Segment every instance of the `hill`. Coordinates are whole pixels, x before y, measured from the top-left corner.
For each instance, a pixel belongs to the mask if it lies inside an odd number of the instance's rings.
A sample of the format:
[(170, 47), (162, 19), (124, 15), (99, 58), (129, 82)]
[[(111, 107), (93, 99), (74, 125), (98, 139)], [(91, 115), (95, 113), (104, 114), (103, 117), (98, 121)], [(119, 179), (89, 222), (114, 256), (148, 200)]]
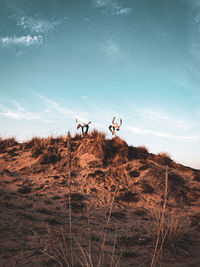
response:
[(138, 147), (128, 146), (126, 142), (118, 137), (107, 139), (104, 133), (94, 131), (83, 138), (79, 135), (53, 138), (35, 138), (20, 144), (14, 138), (0, 139), (0, 199), (1, 211), (0, 224), (1, 238), (0, 242), (1, 266), (73, 266), (117, 266), (156, 266), (162, 261), (164, 266), (199, 266), (200, 258), (199, 252), (200, 246), (199, 222), (200, 218), (200, 171), (176, 163), (165, 153), (155, 155), (151, 153), (144, 147)]

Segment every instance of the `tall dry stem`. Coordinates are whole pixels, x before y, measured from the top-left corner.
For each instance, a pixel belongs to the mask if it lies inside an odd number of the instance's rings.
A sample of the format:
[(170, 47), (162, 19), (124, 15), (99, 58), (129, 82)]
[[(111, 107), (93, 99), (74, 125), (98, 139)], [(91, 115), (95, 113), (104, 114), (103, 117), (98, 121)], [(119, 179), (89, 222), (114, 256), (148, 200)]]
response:
[(91, 237), (90, 222), (90, 213), (89, 204), (87, 204), (87, 210), (88, 224), (88, 241), (89, 245), (88, 243), (89, 249), (89, 253), (88, 251), (90, 260), (92, 263), (91, 248)]
[(104, 252), (105, 241), (106, 241), (107, 230), (110, 220), (112, 211), (113, 205), (114, 202), (117, 189), (117, 188), (116, 186), (115, 191), (113, 197), (111, 199), (109, 209), (109, 214), (107, 220), (105, 229), (104, 234), (102, 245), (100, 254), (98, 263), (98, 267), (100, 267), (102, 259)]
[(72, 220), (71, 203), (71, 136), (70, 132), (68, 132), (67, 145), (68, 150), (67, 157), (67, 170), (68, 186), (69, 190), (68, 199), (69, 219), (69, 223), (70, 237), (70, 248), (71, 262), (71, 266), (73, 267), (73, 258), (72, 241)]
[(114, 258), (115, 249), (117, 238), (117, 228), (116, 226), (116, 230), (114, 242), (112, 252), (112, 256), (110, 266), (111, 267), (113, 266)]
[[(166, 238), (167, 233), (169, 229), (165, 231), (167, 232), (164, 235), (165, 217), (167, 203), (167, 199), (168, 185), (168, 167), (166, 168), (165, 183), (164, 200), (162, 212), (161, 218), (159, 222), (159, 225), (158, 230), (156, 243), (152, 260), (151, 265), (151, 267), (153, 267), (155, 266), (157, 261), (160, 254), (161, 252), (161, 259), (162, 257), (162, 250), (165, 238)], [(160, 237), (161, 235), (161, 243), (160, 248), (158, 248), (159, 244)]]

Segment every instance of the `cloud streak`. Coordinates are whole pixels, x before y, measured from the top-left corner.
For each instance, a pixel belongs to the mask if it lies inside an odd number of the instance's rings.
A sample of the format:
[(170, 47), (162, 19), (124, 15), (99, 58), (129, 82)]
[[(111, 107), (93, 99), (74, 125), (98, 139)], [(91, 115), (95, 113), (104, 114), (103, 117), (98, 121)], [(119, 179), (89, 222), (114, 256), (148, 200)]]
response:
[(25, 34), (21, 36), (11, 36), (7, 35), (0, 38), (0, 43), (4, 46), (22, 46), (27, 47), (39, 45), (43, 44), (44, 34), (50, 31), (54, 30), (54, 28), (62, 22), (65, 18), (61, 20), (53, 21), (37, 18), (33, 18), (20, 15), (22, 16), (18, 16), (10, 17), (15, 20), (17, 26), (25, 31)]
[(148, 119), (161, 124), (166, 124), (166, 123), (171, 126), (182, 129), (185, 129), (183, 130), (190, 128), (189, 122), (188, 124), (185, 120), (179, 119), (175, 119), (174, 116), (172, 116), (161, 110), (153, 110), (149, 108), (145, 108), (143, 109), (136, 109), (136, 112), (141, 116), (144, 118)]
[(35, 112), (31, 112), (26, 110), (22, 105), (15, 101), (11, 101), (13, 102), (15, 107), (10, 108), (7, 106), (3, 104), (0, 104), (0, 115), (1, 117), (5, 117), (10, 119), (19, 120), (31, 121), (38, 120), (44, 122), (53, 123), (54, 121), (50, 119), (45, 118), (43, 113)]
[(55, 21), (51, 21), (43, 19), (35, 18), (30, 18), (26, 16), (21, 16), (16, 18), (17, 22), (17, 26), (18, 26), (23, 29), (26, 30), (30, 31), (33, 34), (45, 33), (49, 31), (54, 30), (55, 27), (61, 23), (61, 21), (59, 20)]
[(40, 95), (39, 94), (39, 98), (43, 100), (47, 107), (49, 111), (49, 112), (53, 110), (54, 111), (55, 111), (64, 116), (71, 115), (69, 116), (74, 116), (75, 118), (75, 114), (74, 110), (70, 109), (71, 108), (66, 108), (62, 107), (59, 103), (48, 98)]
[(29, 46), (39, 45), (42, 44), (43, 40), (42, 36), (38, 35), (38, 36), (25, 35), (27, 36), (22, 36), (18, 37), (14, 36), (15, 37), (9, 37), (7, 36), (3, 37), (0, 39), (3, 46), (10, 46), (14, 45), (30, 47)]
[(119, 1), (115, 0), (93, 0), (93, 5), (97, 8), (101, 9), (105, 12), (107, 12), (111, 14), (112, 16), (127, 15), (131, 13), (131, 8), (125, 7), (127, 8), (123, 8), (120, 4)]
[(135, 127), (131, 126), (126, 128), (136, 134), (146, 135), (150, 135), (165, 138), (175, 140), (182, 140), (187, 141), (185, 140), (195, 141), (199, 140), (199, 137), (196, 135), (190, 135), (186, 136), (178, 135), (173, 135), (170, 133), (158, 131), (155, 131), (147, 129), (143, 129), (140, 127)]

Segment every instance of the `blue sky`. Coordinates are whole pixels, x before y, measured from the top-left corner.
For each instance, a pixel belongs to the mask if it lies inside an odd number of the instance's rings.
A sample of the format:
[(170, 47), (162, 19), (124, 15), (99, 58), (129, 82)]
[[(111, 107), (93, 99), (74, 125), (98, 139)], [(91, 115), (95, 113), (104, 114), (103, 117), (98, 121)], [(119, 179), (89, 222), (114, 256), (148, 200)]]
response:
[(95, 128), (106, 132), (108, 137), (112, 137), (108, 129), (114, 115), (117, 122), (122, 117), (123, 123), (119, 135), (132, 145), (145, 145), (152, 153), (168, 152), (173, 160), (200, 169), (200, 2), (196, 0), (75, 0), (0, 0), (0, 122), (1, 126), (0, 133), (2, 137), (16, 136), (18, 140), (25, 140), (35, 135), (42, 136), (66, 134), (69, 129), (74, 134), (76, 130), (75, 118), (85, 122), (92, 120), (91, 129)]

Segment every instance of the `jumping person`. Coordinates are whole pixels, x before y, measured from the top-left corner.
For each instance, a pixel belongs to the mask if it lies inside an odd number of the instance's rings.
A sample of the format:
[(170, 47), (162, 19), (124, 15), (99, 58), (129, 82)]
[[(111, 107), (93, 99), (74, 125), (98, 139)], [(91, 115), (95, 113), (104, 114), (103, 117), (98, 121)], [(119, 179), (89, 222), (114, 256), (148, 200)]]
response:
[[(79, 123), (77, 117), (76, 119), (77, 127), (77, 131), (81, 126), (82, 131), (82, 135), (84, 136), (87, 135), (89, 129), (89, 125), (91, 122), (90, 120), (87, 124), (85, 123)], [(84, 130), (85, 127), (85, 132)]]
[(120, 128), (122, 124), (122, 119), (120, 119), (120, 124), (114, 122), (115, 118), (115, 116), (112, 121), (112, 123), (109, 127), (109, 129), (111, 132), (113, 136), (115, 134), (115, 130), (119, 131)]

